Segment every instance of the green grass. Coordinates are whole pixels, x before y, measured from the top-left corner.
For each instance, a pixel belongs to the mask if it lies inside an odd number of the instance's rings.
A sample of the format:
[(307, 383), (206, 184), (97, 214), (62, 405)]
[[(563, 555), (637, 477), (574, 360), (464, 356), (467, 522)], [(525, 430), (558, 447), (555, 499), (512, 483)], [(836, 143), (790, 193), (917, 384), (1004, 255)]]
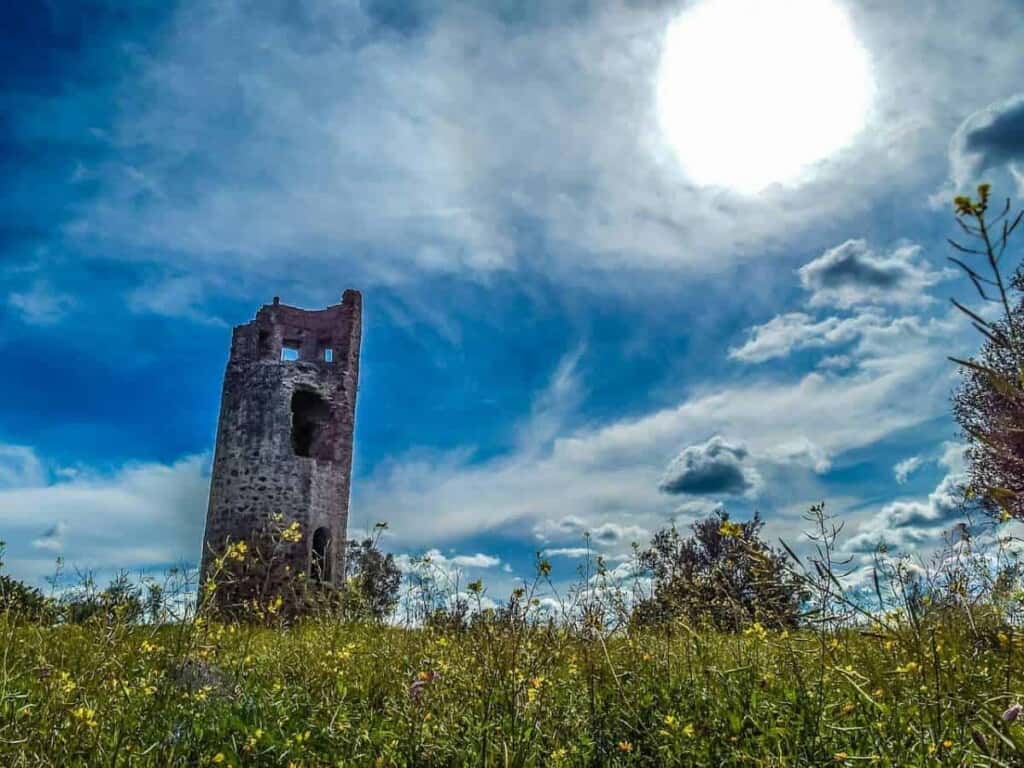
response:
[[(156, 628), (123, 625), (33, 626), (0, 614), (0, 766), (427, 766), (668, 765), (721, 766), (896, 765), (1024, 765), (1022, 724), (1003, 722), (1001, 713), (1024, 695), (1023, 646), (1009, 629), (971, 629), (964, 616), (949, 612), (920, 627), (904, 624), (894, 632), (766, 633), (758, 625), (739, 636), (674, 627), (671, 633), (604, 636), (591, 632), (482, 622), (466, 632), (392, 628), (317, 620), (286, 629), (200, 623)], [(410, 686), (423, 673), (441, 673), (414, 695)]]

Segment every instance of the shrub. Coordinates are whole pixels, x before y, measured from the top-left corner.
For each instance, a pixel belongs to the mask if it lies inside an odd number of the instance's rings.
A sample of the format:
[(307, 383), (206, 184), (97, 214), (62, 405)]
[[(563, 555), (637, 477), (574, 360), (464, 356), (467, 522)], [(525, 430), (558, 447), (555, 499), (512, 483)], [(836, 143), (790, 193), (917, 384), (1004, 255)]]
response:
[(366, 538), (361, 541), (352, 540), (348, 544), (346, 552), (346, 582), (343, 600), (347, 615), (354, 618), (361, 617), (381, 621), (389, 617), (396, 606), (402, 574), (395, 562), (393, 554), (381, 552), (376, 538)]
[(656, 532), (650, 548), (640, 554), (640, 563), (652, 573), (654, 586), (653, 597), (639, 603), (634, 614), (634, 621), (640, 624), (655, 624), (681, 617), (694, 624), (706, 624), (720, 630), (735, 631), (756, 622), (768, 627), (779, 628), (796, 626), (804, 593), (799, 582), (785, 567), (785, 556), (761, 541), (760, 532), (764, 524), (756, 514), (752, 520), (740, 523), (731, 521), (727, 512), (723, 511), (693, 524), (693, 536), (685, 537), (674, 527)]

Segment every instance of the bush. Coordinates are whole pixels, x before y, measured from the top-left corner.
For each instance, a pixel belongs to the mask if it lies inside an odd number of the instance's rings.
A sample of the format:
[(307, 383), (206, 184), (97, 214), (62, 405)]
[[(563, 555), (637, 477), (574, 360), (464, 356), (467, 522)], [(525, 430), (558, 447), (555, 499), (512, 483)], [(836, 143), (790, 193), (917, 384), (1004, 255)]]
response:
[(59, 602), (60, 615), (66, 623), (80, 624), (95, 621), (107, 624), (135, 624), (144, 616), (144, 607), (141, 588), (131, 582), (127, 574), (123, 572), (115, 577), (103, 591), (96, 591), (94, 583), (91, 578), (86, 577), (78, 587), (62, 596)]
[[(0, 612), (23, 619), (38, 622), (50, 621), (53, 617), (53, 603), (38, 590), (6, 574), (0, 573)], [(3, 567), (3, 556), (5, 549), (5, 543), (0, 540), (0, 572)]]
[(720, 630), (735, 631), (757, 622), (766, 627), (781, 628), (796, 626), (802, 601), (806, 597), (800, 583), (786, 568), (785, 558), (762, 541), (759, 534), (764, 524), (756, 514), (752, 520), (740, 523), (731, 521), (726, 511), (692, 524), (693, 536), (685, 537), (673, 526), (655, 534), (650, 548), (640, 554), (640, 562), (653, 575), (654, 595), (636, 606), (633, 620), (639, 624), (657, 624), (681, 617), (695, 625), (708, 625)]
[(402, 574), (395, 562), (392, 554), (380, 551), (376, 538), (367, 538), (361, 541), (352, 540), (348, 544), (346, 552), (346, 580), (343, 604), (347, 615), (353, 618), (368, 618), (382, 622), (391, 615), (397, 603)]

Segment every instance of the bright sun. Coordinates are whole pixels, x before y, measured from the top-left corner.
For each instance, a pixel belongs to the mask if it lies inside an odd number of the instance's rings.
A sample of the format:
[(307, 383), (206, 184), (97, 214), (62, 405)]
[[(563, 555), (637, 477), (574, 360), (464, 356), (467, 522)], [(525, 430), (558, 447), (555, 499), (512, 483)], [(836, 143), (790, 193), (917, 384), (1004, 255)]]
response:
[(698, 184), (725, 186), (744, 193), (754, 193), (774, 183), (797, 183), (809, 166), (850, 143), (864, 123), (871, 98), (872, 84), (869, 56), (852, 31), (845, 11), (832, 0), (704, 0), (677, 18), (668, 28), (656, 87), (660, 124), (688, 176)]

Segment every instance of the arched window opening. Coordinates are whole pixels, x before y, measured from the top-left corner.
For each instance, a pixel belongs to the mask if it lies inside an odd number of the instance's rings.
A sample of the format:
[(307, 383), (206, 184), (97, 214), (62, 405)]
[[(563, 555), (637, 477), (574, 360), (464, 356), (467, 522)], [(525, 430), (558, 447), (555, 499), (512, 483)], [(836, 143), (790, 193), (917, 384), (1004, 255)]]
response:
[(331, 538), (327, 527), (320, 527), (314, 532), (312, 540), (311, 577), (314, 581), (327, 582), (331, 581)]
[(302, 457), (310, 457), (328, 461), (333, 459), (329, 436), (330, 406), (318, 393), (300, 389), (293, 394), (291, 405), (292, 413), (292, 444), (295, 455)]

